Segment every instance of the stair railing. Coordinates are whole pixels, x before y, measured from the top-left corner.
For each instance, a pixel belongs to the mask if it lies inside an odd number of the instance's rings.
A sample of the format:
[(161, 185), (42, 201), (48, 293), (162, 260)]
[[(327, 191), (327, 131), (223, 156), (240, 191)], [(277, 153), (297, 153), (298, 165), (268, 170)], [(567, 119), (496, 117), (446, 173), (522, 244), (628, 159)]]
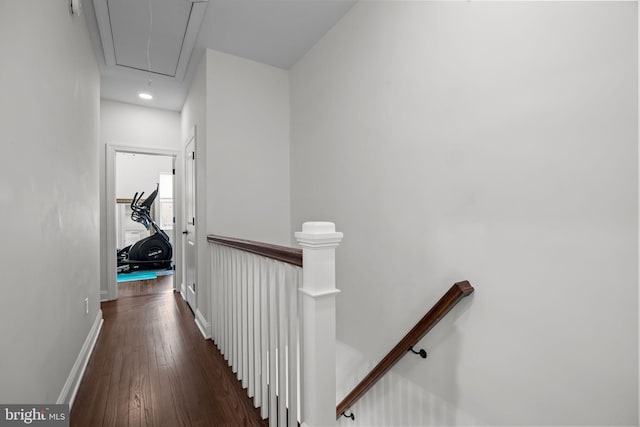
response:
[(336, 232), (334, 224), (325, 222), (307, 222), (295, 236), (303, 250), (252, 241), (209, 234), (211, 266), (212, 339), (260, 412), (263, 419), (269, 418), (269, 426), (296, 426), (303, 423), (309, 426), (325, 426), (335, 424), (335, 298), (338, 291), (335, 287), (335, 249), (342, 240), (342, 233)]
[(427, 356), (425, 350), (416, 351), (412, 349), (461, 299), (472, 293), (474, 289), (468, 281), (456, 282), (425, 315), (387, 354), (355, 387), (336, 407), (336, 418), (340, 418), (343, 415), (353, 418), (353, 413), (347, 415), (346, 411), (369, 390), (404, 356), (410, 351), (419, 354), (425, 359)]
[(415, 345), (463, 298), (475, 291), (468, 281), (455, 283), (445, 294), (356, 387), (336, 406), (336, 329), (335, 298), (339, 291), (335, 286), (335, 249), (342, 240), (342, 233), (336, 232), (333, 223), (309, 222), (294, 236), (303, 250), (247, 240), (209, 234), (211, 266), (212, 339), (264, 418), (269, 418), (269, 426), (296, 427), (300, 424), (311, 427), (335, 425), (336, 421)]

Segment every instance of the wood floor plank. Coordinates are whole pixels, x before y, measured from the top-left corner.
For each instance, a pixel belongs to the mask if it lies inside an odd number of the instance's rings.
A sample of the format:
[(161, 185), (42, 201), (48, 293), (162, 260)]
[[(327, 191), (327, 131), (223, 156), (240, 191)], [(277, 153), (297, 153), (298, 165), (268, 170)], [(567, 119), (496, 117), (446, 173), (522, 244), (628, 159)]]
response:
[(195, 325), (193, 314), (180, 296), (172, 291), (173, 285), (172, 276), (163, 276), (147, 284), (143, 281), (119, 284), (119, 300), (101, 304), (105, 322), (88, 365), (71, 413), (71, 426), (151, 426), (155, 427), (236, 426), (266, 426), (239, 383), (212, 342), (204, 339)]
[(136, 345), (136, 350), (131, 354), (132, 360), (129, 387), (128, 412), (128, 425), (131, 427), (140, 427), (141, 423), (141, 405), (140, 396), (141, 392), (140, 387), (140, 361), (138, 349)]
[(118, 396), (120, 380), (123, 373), (124, 358), (122, 352), (116, 352), (114, 360), (112, 374), (108, 385), (109, 389), (106, 400), (106, 405), (105, 409), (103, 425), (111, 427), (118, 427), (117, 423), (118, 415)]

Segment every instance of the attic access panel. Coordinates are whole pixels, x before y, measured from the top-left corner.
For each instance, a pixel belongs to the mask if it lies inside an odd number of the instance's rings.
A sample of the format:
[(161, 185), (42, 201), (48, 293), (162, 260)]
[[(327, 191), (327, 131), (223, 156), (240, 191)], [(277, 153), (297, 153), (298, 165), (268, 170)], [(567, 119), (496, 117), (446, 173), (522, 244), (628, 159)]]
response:
[(106, 64), (110, 66), (118, 66), (160, 74), (166, 76), (182, 79), (193, 48), (206, 6), (206, 1), (171, 0), (93, 0), (105, 57)]

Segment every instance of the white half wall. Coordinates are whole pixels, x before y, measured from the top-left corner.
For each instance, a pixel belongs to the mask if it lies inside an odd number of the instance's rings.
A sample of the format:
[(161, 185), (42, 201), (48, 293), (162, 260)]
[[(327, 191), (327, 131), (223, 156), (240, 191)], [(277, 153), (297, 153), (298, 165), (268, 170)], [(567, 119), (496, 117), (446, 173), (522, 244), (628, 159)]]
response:
[[(41, 1), (0, 2), (0, 50), (3, 58), (0, 70), (0, 127), (4, 161), (0, 176), (0, 209), (4, 226), (0, 248), (0, 265), (2, 269), (2, 295), (0, 302), (0, 400), (3, 404), (20, 403), (56, 403), (59, 397), (68, 404), (72, 394), (63, 393), (68, 378), (75, 377), (75, 365), (95, 321), (101, 319), (99, 300), (100, 264), (99, 155), (99, 72), (89, 37), (84, 16), (70, 16), (68, 1)], [(85, 298), (88, 302), (88, 314), (85, 310)]]
[(291, 162), (292, 232), (312, 217), (335, 222), (346, 238), (337, 251), (338, 337), (343, 343), (339, 371), (339, 400), (367, 373), (362, 367), (373, 367), (454, 282), (468, 279), (477, 291), (454, 309), (419, 345), (429, 352), (428, 360), (407, 356), (392, 370), (389, 377), (353, 408), (359, 425), (638, 425), (638, 134), (637, 3), (631, 2), (359, 2), (291, 71)]

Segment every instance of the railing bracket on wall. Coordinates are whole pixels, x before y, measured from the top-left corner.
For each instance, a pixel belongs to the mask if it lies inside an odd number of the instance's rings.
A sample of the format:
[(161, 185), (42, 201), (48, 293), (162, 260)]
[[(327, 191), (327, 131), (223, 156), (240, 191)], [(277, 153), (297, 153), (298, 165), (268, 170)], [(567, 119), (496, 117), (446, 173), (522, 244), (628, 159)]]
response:
[(413, 353), (418, 355), (424, 359), (428, 358), (427, 357), (427, 352), (423, 349), (418, 350), (420, 351), (415, 351), (413, 347), (413, 346), (409, 348), (409, 352), (410, 351)]
[(343, 416), (347, 418), (350, 418), (351, 420), (355, 420), (355, 415), (351, 412), (348, 416), (346, 412), (343, 412), (342, 415)]

